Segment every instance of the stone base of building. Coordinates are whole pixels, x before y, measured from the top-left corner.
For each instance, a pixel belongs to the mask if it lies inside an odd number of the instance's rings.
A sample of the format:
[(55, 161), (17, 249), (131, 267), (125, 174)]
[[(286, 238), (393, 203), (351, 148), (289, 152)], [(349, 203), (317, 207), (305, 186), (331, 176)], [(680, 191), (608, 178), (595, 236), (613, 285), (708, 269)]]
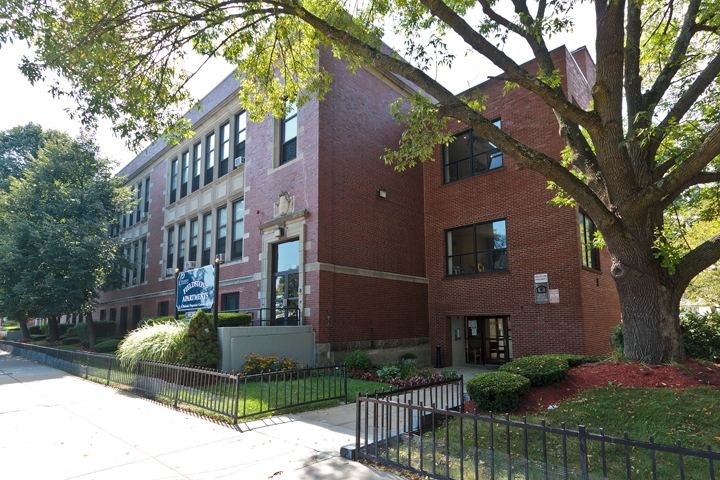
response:
[(400, 361), (402, 355), (410, 353), (416, 355), (418, 365), (424, 366), (431, 365), (431, 355), (430, 340), (428, 337), (414, 338), (377, 340), (350, 342), (334, 342), (315, 345), (317, 366), (340, 364), (353, 352), (358, 350), (366, 352), (375, 364), (396, 363)]

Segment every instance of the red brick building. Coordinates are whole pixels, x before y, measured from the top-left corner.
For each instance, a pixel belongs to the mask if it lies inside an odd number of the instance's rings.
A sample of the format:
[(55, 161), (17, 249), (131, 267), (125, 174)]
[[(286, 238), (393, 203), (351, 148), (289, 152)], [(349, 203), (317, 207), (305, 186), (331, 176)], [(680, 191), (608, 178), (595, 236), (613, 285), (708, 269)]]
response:
[[(462, 136), (448, 148), (438, 148), (438, 160), (398, 174), (378, 158), (397, 143), (403, 130), (389, 115), (388, 104), (409, 91), (406, 84), (377, 70), (359, 70), (354, 76), (328, 52), (321, 53), (320, 64), (334, 74), (333, 89), (322, 102), (313, 101), (281, 120), (269, 118), (260, 123), (249, 122), (237, 101), (238, 82), (230, 75), (203, 100), (203, 110), (188, 113), (196, 135), (176, 145), (154, 144), (120, 171), (139, 200), (136, 209), (119, 219), (118, 233), (128, 240), (126, 254), (135, 268), (125, 270), (126, 287), (104, 295), (93, 318), (116, 320), (120, 330), (134, 327), (141, 318), (174, 313), (175, 270), (209, 265), (221, 253), (225, 261), (220, 267), (220, 310), (250, 311), (256, 324), (313, 325), (316, 363), (335, 363), (357, 348), (371, 352), (378, 361), (391, 361), (410, 351), (426, 362), (435, 361), (436, 345), (440, 345), (443, 365), (478, 361), (499, 362), (513, 356), (547, 352), (603, 353), (609, 350), (608, 333), (620, 317), (606, 253), (583, 249), (578, 210), (549, 208), (545, 179), (534, 173), (515, 169), (515, 161), (494, 151), (486, 156), (485, 169), (457, 157)], [(489, 96), (488, 114), (500, 120), (503, 130), (557, 158), (563, 146), (551, 110), (519, 88), (502, 97), (503, 80), (492, 80), (478, 87)], [(571, 55), (563, 48), (553, 52), (557, 67), (564, 71), (563, 86), (579, 105), (587, 105), (594, 66), (585, 49)], [(535, 304), (533, 274), (547, 273), (550, 288), (560, 290), (560, 303)], [(493, 243), (492, 248), (467, 249), (468, 232)], [(482, 139), (472, 139), (475, 150), (484, 148)], [(592, 259), (590, 268), (582, 266), (585, 257)]]

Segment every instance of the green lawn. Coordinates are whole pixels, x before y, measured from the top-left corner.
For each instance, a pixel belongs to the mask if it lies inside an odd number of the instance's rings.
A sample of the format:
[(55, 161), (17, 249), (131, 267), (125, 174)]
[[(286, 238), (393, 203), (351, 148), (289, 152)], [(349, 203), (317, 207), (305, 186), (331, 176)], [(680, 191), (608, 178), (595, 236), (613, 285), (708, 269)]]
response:
[[(715, 452), (720, 451), (720, 391), (703, 387), (684, 390), (607, 387), (587, 391), (540, 416), (528, 416), (526, 422), (538, 424), (545, 418), (546, 425), (560, 428), (563, 421), (567, 429), (577, 430), (578, 425), (584, 425), (589, 432), (597, 434), (602, 427), (606, 436), (622, 437), (626, 430), (631, 440), (647, 441), (652, 434), (656, 443), (675, 445), (680, 439), (682, 446), (706, 451), (709, 444)], [(433, 459), (432, 452), (433, 432), (423, 435), (423, 468), (432, 470), (433, 462), (439, 473), (445, 474), (448, 467), (452, 478), (460, 478), (460, 459), (462, 455), (464, 475), (474, 477), (476, 456), (481, 479), (490, 472), (490, 429), (487, 423), (477, 422), (477, 453), (475, 449), (475, 422), (466, 418), (462, 424), (463, 448), (461, 453), (459, 420), (454, 419), (434, 432), (439, 452)], [(499, 478), (507, 478), (506, 435), (505, 426), (495, 426), (493, 433), (495, 474)], [(524, 478), (525, 466), (523, 457), (524, 441), (522, 429), (510, 428), (512, 478)], [(540, 432), (528, 433), (529, 478), (543, 478), (542, 461), (542, 440)], [(626, 478), (625, 447), (606, 443), (608, 478)], [(420, 438), (414, 438), (408, 458), (408, 444), (401, 444), (399, 451), (391, 446), (378, 454), (407, 463), (409, 457), (412, 466), (420, 468)], [(630, 449), (632, 479), (652, 478), (650, 451)], [(550, 479), (559, 473), (563, 464), (561, 436), (547, 434), (548, 462), (551, 466)], [(678, 457), (657, 452), (657, 478), (679, 478)], [(709, 479), (709, 465), (707, 461), (685, 457), (684, 462), (687, 479)], [(588, 449), (591, 478), (602, 478), (600, 442), (588, 441)], [(572, 472), (570, 478), (579, 478), (578, 440), (567, 439), (568, 467)], [(521, 417), (510, 417), (521, 422)], [(448, 459), (445, 455), (446, 449), (450, 454)], [(450, 441), (446, 443), (446, 431)]]

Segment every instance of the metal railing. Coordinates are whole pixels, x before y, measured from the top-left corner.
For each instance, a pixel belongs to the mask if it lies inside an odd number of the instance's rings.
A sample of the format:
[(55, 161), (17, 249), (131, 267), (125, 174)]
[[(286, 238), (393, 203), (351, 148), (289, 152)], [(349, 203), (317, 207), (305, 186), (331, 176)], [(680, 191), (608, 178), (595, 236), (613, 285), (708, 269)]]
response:
[(283, 307), (279, 308), (271, 307), (265, 307), (261, 308), (245, 308), (225, 310), (221, 312), (233, 312), (250, 314), (252, 318), (250, 326), (294, 326), (303, 325), (302, 309), (295, 307)]
[(433, 478), (445, 478), (569, 479), (648, 478), (715, 479), (715, 462), (720, 461), (720, 454), (707, 445), (707, 451), (684, 448), (679, 440), (675, 446), (656, 444), (652, 435), (647, 442), (629, 439), (626, 431), (624, 438), (606, 436), (601, 428), (598, 433), (589, 433), (582, 424), (577, 430), (547, 426), (543, 420), (541, 426), (505, 417), (481, 416), (447, 408), (441, 403), (405, 402), (395, 396), (357, 396), (356, 457), (390, 465)]
[(262, 373), (246, 376), (213, 370), (150, 362), (138, 362), (133, 369), (126, 368), (112, 355), (72, 351), (15, 342), (0, 341), (0, 349), (10, 352), (88, 379), (92, 378), (112, 386), (120, 385), (168, 400), (177, 408), (179, 404), (191, 406), (226, 417), (236, 423), (240, 419), (314, 403), (335, 400), (347, 400), (347, 379), (344, 365)]

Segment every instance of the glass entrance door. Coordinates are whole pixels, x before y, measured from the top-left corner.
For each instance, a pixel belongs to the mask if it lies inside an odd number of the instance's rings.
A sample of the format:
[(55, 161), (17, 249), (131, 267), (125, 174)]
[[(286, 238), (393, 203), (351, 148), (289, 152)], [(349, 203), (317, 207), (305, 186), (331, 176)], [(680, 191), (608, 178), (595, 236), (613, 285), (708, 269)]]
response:
[(292, 241), (273, 245), (273, 271), (271, 300), (272, 304), (271, 321), (273, 325), (298, 325), (300, 320), (299, 283), (299, 240)]
[(510, 336), (509, 319), (506, 317), (489, 317), (483, 319), (483, 357), (484, 363), (490, 363), (494, 364), (507, 363), (510, 359)]

